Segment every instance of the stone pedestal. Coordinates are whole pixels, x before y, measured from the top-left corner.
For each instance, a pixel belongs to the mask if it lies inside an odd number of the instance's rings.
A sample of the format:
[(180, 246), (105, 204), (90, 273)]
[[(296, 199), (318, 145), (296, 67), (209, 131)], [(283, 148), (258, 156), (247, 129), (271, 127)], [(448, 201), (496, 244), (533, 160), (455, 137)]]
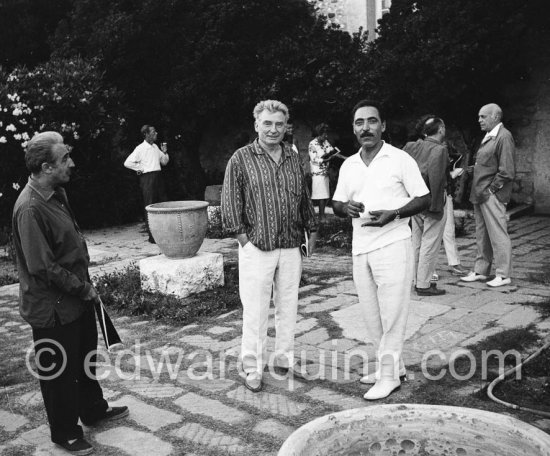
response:
[(179, 297), (185, 297), (192, 294), (218, 287), (224, 286), (223, 255), (218, 253), (199, 253), (193, 257), (181, 259), (171, 259), (161, 255), (140, 260), (141, 285), (143, 290), (175, 295)]

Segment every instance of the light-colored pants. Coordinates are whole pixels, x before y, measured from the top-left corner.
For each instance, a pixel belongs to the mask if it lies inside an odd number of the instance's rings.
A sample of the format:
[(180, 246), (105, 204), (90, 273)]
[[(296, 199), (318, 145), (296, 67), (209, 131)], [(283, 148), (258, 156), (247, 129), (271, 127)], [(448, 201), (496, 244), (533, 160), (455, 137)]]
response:
[(299, 248), (281, 249), (264, 252), (249, 242), (243, 247), (239, 246), (239, 288), (240, 296), (243, 307), (243, 328), (241, 352), (241, 360), (244, 373), (256, 372), (261, 376), (267, 361), (267, 334), (269, 309), (272, 293), (275, 307), (275, 324), (276, 334), (275, 355), (278, 365), (285, 367), (293, 367), (294, 355), (293, 351), (295, 328), (297, 315), (298, 293), (302, 269), (302, 259)]
[(446, 219), (446, 212), (444, 211), (442, 219), (438, 220), (430, 217), (422, 213), (412, 217), (412, 232), (414, 255), (414, 261), (415, 281), (417, 288), (426, 288), (430, 287), (430, 281), (435, 270), (437, 260), (437, 256), (441, 246)]
[(506, 209), (506, 205), (498, 200), (492, 193), (486, 202), (479, 204), (474, 204), (474, 210), (476, 229), (477, 256), (475, 262), (474, 271), (479, 274), (485, 275), (489, 275), (491, 270), (491, 265), (494, 259), (497, 275), (507, 278), (511, 276), (512, 272), (512, 251), (511, 241), (507, 232)]
[(460, 265), (460, 260), (456, 244), (455, 235), (455, 222), (454, 213), (453, 198), (451, 195), (447, 195), (446, 205), (445, 209), (447, 218), (445, 223), (443, 235), (443, 242), (449, 266), (453, 266)]
[(366, 326), (366, 340), (374, 345), (377, 350), (379, 362), (385, 355), (390, 354), (393, 358), (395, 376), (399, 370), (399, 362), (401, 357), (409, 308), (413, 269), (412, 244), (410, 239), (402, 240), (368, 253), (353, 256), (353, 278), (364, 317)]

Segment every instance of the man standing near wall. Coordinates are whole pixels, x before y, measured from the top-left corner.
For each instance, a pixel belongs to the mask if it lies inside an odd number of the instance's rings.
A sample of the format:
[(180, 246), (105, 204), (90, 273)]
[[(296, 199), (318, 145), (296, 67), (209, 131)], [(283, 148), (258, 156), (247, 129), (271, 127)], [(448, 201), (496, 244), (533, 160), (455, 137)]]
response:
[(488, 286), (495, 287), (511, 284), (512, 263), (511, 242), (507, 231), (506, 206), (510, 200), (515, 172), (515, 146), (512, 134), (502, 125), (502, 110), (497, 104), (489, 104), (482, 107), (479, 112), (478, 119), (482, 131), (487, 132), (478, 150), (474, 167), (470, 199), (474, 207), (476, 230), (477, 254), (474, 270), (460, 280), (467, 282), (486, 280), (490, 273), (493, 259), (495, 263), (495, 278), (487, 283)]
[[(162, 150), (154, 143), (157, 138), (157, 133), (154, 127), (149, 125), (144, 125), (141, 129), (141, 133), (144, 137), (144, 141), (136, 147), (124, 162), (125, 167), (137, 172), (143, 197), (144, 207), (154, 203), (161, 202), (166, 199), (161, 172), (161, 166), (166, 166), (169, 160), (166, 143), (162, 143)], [(147, 212), (145, 209), (145, 221), (149, 238), (149, 242), (155, 243), (149, 229)]]
[(89, 426), (101, 421), (118, 419), (128, 415), (128, 407), (109, 407), (103, 396), (102, 390), (95, 376), (95, 363), (98, 337), (93, 303), (100, 298), (91, 283), (88, 270), (89, 258), (86, 244), (69, 205), (65, 191), (61, 186), (69, 181), (74, 164), (60, 134), (55, 132), (44, 132), (36, 135), (29, 141), (25, 155), (26, 165), (31, 174), (15, 205), (12, 222), (20, 285), (20, 314), (31, 325), (35, 348), (38, 377), (50, 427), (51, 440), (72, 454), (86, 455), (93, 452), (93, 448), (83, 437), (83, 431), (77, 420)]
[(381, 138), (386, 126), (384, 114), (381, 107), (377, 102), (362, 100), (353, 109), (353, 131), (362, 148), (343, 163), (333, 201), (333, 208), (336, 216), (353, 218), (352, 254), (353, 258), (353, 278), (365, 319), (367, 338), (378, 350), (378, 369), (376, 373), (362, 377), (361, 383), (376, 383), (363, 397), (369, 401), (386, 397), (400, 386), (400, 377), (406, 375), (402, 352), (408, 314), (412, 284), (413, 258), (410, 229), (408, 225), (409, 218), (427, 208), (430, 203), (430, 195), (414, 159), (405, 152), (384, 142)]
[(304, 174), (300, 165), (298, 156), (283, 140), (289, 114), (287, 106), (276, 100), (266, 100), (257, 104), (254, 109), (255, 127), (258, 137), (254, 142), (237, 150), (228, 162), (222, 192), (222, 222), (227, 233), (236, 235), (239, 245), (239, 290), (243, 308), (243, 328), (241, 358), (243, 370), (246, 375), (245, 386), (254, 393), (262, 389), (262, 374), (267, 361), (267, 331), (270, 300), (273, 294), (275, 308), (275, 324), (276, 334), (274, 367), (277, 373), (287, 373), (290, 369), (295, 376), (303, 376), (295, 365), (293, 349), (298, 300), (298, 292), (302, 268), (300, 246), (304, 229), (310, 233), (310, 253), (314, 248), (317, 229), (314, 212)]

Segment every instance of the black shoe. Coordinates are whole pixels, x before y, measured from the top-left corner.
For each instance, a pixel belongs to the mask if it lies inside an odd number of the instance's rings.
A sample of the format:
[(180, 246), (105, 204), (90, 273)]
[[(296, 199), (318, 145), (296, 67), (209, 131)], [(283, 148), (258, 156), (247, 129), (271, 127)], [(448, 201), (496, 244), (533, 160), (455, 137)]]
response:
[(99, 424), (100, 422), (113, 421), (129, 416), (129, 410), (127, 406), (123, 406), (121, 407), (110, 407), (104, 412), (102, 416), (91, 422), (88, 422), (81, 419), (83, 423), (88, 426)]
[(61, 447), (70, 453), (74, 455), (87, 455), (93, 453), (94, 449), (92, 445), (82, 438), (78, 438), (71, 443), (69, 441), (62, 443), (56, 443)]
[(289, 370), (289, 368), (287, 367), (273, 366), (272, 368), (274, 373), (280, 376), (284, 376), (288, 374)]
[(415, 287), (415, 290), (418, 296), (438, 296), (446, 294), (446, 290), (439, 289), (435, 286), (431, 285), (433, 286), (431, 286), (427, 288), (421, 288)]

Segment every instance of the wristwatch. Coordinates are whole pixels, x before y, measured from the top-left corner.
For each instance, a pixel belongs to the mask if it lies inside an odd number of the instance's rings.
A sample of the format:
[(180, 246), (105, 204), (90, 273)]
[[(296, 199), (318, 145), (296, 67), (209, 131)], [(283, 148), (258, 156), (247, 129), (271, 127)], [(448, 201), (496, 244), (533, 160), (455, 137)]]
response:
[(396, 209), (394, 213), (395, 213), (395, 217), (394, 220), (399, 220), (401, 218), (400, 214), (399, 209)]

